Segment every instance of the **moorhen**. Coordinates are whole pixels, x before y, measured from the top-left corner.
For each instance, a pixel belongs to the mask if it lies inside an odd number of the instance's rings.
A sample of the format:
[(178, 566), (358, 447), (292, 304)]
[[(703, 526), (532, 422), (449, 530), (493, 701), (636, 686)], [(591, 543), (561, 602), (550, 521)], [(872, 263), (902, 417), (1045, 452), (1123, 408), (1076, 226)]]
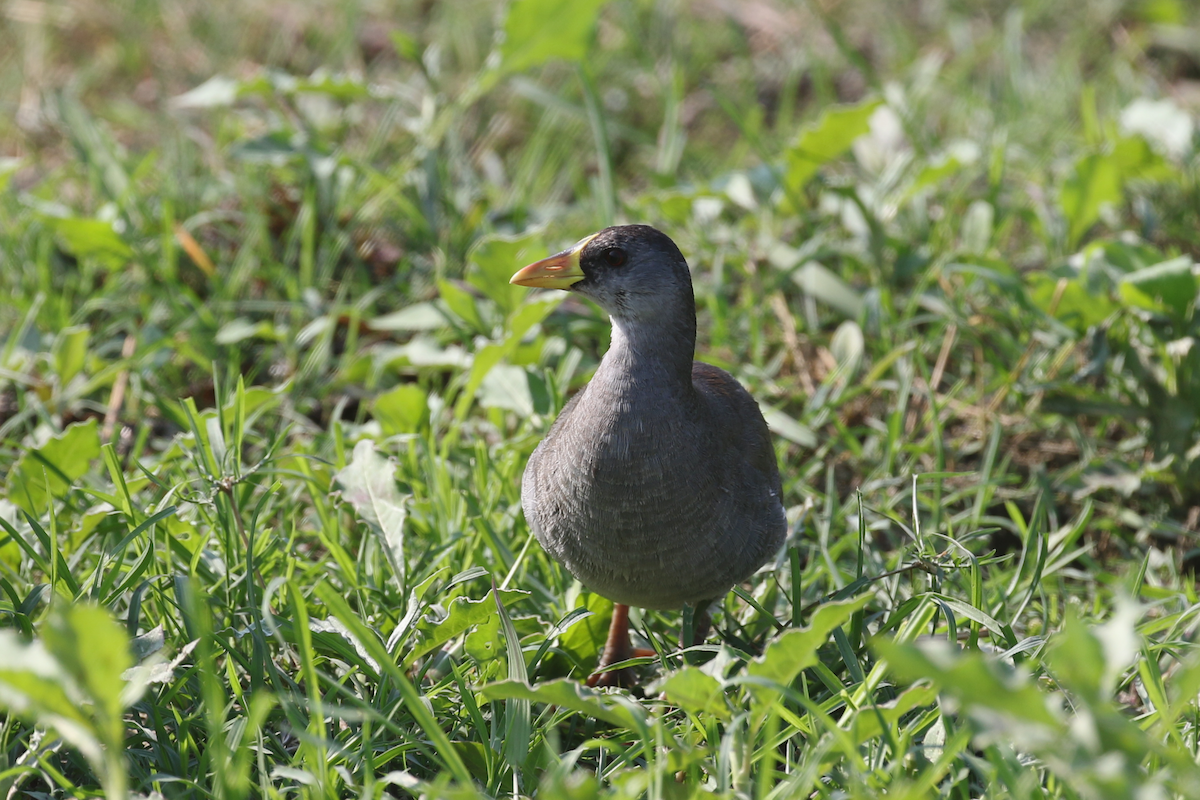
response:
[(594, 301), (611, 316), (612, 342), (590, 382), (570, 400), (529, 460), (522, 480), (522, 505), (528, 522), (543, 547), (584, 585), (615, 603), (608, 641), (590, 685), (616, 683), (619, 677), (606, 667), (630, 657), (628, 606), (670, 610), (690, 604), (699, 612), (754, 572), (782, 546), (787, 528), (777, 465), (766, 422), (751, 395), (728, 372), (693, 359), (696, 334), (695, 306), (689, 266), (671, 238), (645, 224), (610, 227), (585, 238), (571, 248), (523, 268), (510, 279), (513, 284), (569, 290)]

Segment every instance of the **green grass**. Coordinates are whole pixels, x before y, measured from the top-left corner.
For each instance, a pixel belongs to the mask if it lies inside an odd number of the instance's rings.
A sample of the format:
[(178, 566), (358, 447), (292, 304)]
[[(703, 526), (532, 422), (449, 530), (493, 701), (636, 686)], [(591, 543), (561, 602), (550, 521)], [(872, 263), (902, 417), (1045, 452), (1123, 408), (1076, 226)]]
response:
[[(1196, 260), (1200, 252), (1199, 15), (1188, 2), (1026, 3), (589, 3), (556, 17), (551, 0), (417, 4), (127, 3), (18, 6), (0, 26), (0, 658), (0, 792), (9, 797), (651, 797), (1200, 797), (1200, 606), (1195, 579), (1200, 509), (1200, 360)], [(518, 503), (523, 464), (567, 398), (586, 382), (607, 344), (608, 323), (595, 307), (508, 286), (517, 267), (616, 220), (654, 223), (676, 239), (694, 268), (702, 358), (734, 371), (769, 413), (794, 532), (780, 557), (722, 601), (710, 641), (680, 653), (678, 613), (634, 612), (637, 634), (655, 649), (640, 690), (586, 690), (611, 606), (574, 582), (532, 540)]]

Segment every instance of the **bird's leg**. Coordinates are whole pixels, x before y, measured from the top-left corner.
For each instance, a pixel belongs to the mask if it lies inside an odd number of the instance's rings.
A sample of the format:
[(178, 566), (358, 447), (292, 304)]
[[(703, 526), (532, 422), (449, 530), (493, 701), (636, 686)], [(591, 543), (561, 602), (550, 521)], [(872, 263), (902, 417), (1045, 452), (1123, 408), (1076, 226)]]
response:
[(653, 655), (653, 651), (649, 652), (634, 649), (630, 640), (629, 623), (629, 605), (614, 604), (609, 634), (596, 670), (586, 681), (589, 687), (603, 686), (630, 685), (633, 681), (628, 669), (616, 670), (607, 670), (609, 666), (636, 656)]

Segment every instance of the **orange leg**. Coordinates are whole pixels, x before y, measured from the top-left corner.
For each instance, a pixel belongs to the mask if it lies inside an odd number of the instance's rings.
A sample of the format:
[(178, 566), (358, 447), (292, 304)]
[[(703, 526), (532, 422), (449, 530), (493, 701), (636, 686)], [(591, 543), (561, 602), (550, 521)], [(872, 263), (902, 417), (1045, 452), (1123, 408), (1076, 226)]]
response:
[(629, 669), (607, 670), (610, 665), (635, 657), (654, 655), (653, 651), (632, 648), (629, 631), (629, 605), (614, 604), (609, 634), (596, 670), (588, 678), (586, 682), (589, 687), (604, 686), (631, 685), (634, 681)]

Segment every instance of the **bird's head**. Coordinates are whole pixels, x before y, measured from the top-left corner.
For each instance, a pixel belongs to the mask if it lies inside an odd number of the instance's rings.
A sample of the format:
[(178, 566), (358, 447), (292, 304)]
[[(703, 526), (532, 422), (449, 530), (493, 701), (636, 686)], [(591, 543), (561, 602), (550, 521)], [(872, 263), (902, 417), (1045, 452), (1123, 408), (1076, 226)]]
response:
[(669, 237), (652, 227), (644, 225), (624, 225), (607, 228), (583, 239), (571, 248), (526, 266), (511, 277), (510, 283), (524, 286), (562, 289), (578, 293), (593, 300), (615, 319), (620, 321), (655, 320), (674, 313), (681, 307), (688, 310), (694, 319), (694, 304), (689, 267), (679, 249)]

